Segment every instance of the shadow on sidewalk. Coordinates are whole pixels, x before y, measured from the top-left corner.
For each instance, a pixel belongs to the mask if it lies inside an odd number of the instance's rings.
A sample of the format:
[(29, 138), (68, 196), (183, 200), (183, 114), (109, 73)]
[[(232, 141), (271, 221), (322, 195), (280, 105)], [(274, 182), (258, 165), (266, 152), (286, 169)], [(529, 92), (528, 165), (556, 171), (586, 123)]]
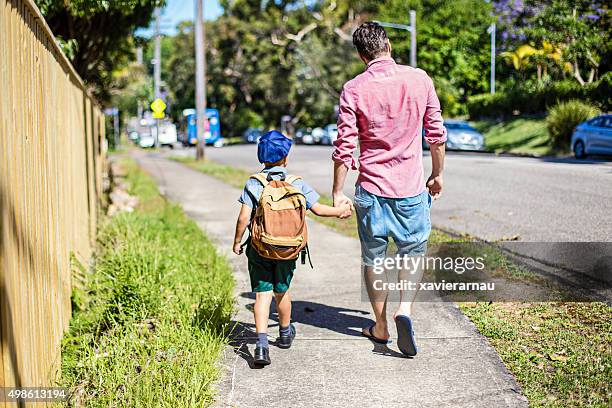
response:
[[(373, 324), (373, 320), (362, 316), (371, 314), (362, 310), (336, 307), (314, 302), (296, 300), (292, 302), (292, 322), (303, 324), (325, 329), (349, 336), (362, 337), (361, 328), (366, 327)], [(247, 346), (256, 343), (257, 337), (254, 323), (232, 321), (231, 325), (233, 329), (230, 334), (230, 345), (234, 348), (234, 352), (244, 359), (251, 369), (262, 368), (253, 364), (254, 358)], [(372, 343), (374, 347), (372, 353), (383, 356), (406, 358), (403, 354), (391, 349), (386, 345)], [(278, 315), (274, 300), (271, 305), (270, 316), (271, 320), (278, 322)], [(254, 299), (254, 293), (244, 292), (240, 297)], [(254, 303), (250, 303), (244, 306), (252, 312)], [(278, 327), (278, 323), (269, 325), (269, 329)], [(269, 341), (272, 346), (276, 346), (276, 341)], [(269, 336), (274, 337), (274, 333)]]

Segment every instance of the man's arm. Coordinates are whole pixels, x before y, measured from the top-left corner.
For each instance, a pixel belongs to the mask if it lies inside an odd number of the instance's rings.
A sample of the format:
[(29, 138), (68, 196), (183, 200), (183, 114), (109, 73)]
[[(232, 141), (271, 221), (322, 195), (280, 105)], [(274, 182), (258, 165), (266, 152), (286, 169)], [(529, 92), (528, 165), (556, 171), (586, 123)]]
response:
[(339, 105), (338, 130), (338, 135), (337, 139), (334, 143), (335, 149), (332, 155), (332, 159), (334, 162), (334, 177), (332, 193), (334, 206), (342, 205), (346, 203), (352, 205), (351, 200), (343, 194), (343, 190), (347, 174), (349, 169), (357, 170), (353, 154), (357, 146), (358, 136), (357, 117), (355, 103), (349, 90), (345, 87), (341, 93)]
[(443, 185), (443, 175), (445, 152), (445, 143), (440, 144), (434, 144), (430, 145), (430, 150), (432, 162), (432, 172), (426, 184), (427, 187), (434, 200), (440, 197)]
[(334, 177), (332, 193), (333, 203), (334, 206), (338, 206), (347, 203), (352, 205), (351, 201), (343, 192), (344, 187), (348, 169), (344, 163), (334, 162)]
[(429, 87), (426, 107), (423, 124), (425, 131), (425, 141), (429, 144), (432, 162), (432, 172), (426, 183), (427, 188), (434, 199), (440, 198), (443, 186), (443, 174), (445, 153), (446, 131), (442, 119), (440, 103), (435, 90), (432, 80), (428, 77)]

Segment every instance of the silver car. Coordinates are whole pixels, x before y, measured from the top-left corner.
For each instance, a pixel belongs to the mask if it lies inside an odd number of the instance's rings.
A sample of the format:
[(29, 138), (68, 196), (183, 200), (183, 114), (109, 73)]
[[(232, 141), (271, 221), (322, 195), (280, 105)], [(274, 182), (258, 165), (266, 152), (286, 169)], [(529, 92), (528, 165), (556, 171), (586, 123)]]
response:
[[(484, 136), (466, 122), (458, 120), (444, 120), (444, 125), (447, 131), (447, 135), (446, 148), (450, 150), (457, 150), (480, 151), (485, 151)], [(424, 139), (425, 131), (423, 128), (423, 149), (430, 149)]]
[(571, 140), (571, 147), (576, 158), (581, 159), (591, 154), (612, 155), (612, 114), (604, 114), (582, 123), (575, 128)]

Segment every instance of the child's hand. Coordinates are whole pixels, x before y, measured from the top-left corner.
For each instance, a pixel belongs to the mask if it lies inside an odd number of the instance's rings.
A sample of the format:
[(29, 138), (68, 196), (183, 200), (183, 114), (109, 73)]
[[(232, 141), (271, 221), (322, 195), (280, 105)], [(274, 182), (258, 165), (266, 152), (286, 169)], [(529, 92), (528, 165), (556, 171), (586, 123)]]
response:
[(234, 243), (233, 247), (233, 251), (236, 255), (240, 255), (243, 253), (243, 249), (240, 242), (236, 243)]
[(351, 205), (347, 203), (340, 205), (341, 212), (338, 218), (343, 219), (349, 218), (352, 214), (352, 212)]

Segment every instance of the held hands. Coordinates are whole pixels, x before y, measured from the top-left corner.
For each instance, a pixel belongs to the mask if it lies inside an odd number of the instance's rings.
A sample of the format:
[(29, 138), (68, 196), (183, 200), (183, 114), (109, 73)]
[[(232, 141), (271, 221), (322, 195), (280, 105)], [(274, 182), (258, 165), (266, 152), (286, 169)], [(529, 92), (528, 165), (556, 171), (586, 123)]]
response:
[(347, 204), (349, 203), (345, 203), (337, 207), (338, 208), (342, 211), (341, 212), (338, 216), (338, 218), (343, 219), (349, 218), (352, 214), (352, 210), (351, 205)]
[(343, 209), (342, 210), (341, 214), (337, 217), (342, 219), (349, 218), (352, 214), (354, 206), (352, 202), (343, 192), (333, 193), (333, 203), (334, 207)]
[(432, 175), (427, 179), (426, 186), (430, 194), (434, 200), (437, 200), (441, 195), (443, 187), (443, 180), (442, 175)]

